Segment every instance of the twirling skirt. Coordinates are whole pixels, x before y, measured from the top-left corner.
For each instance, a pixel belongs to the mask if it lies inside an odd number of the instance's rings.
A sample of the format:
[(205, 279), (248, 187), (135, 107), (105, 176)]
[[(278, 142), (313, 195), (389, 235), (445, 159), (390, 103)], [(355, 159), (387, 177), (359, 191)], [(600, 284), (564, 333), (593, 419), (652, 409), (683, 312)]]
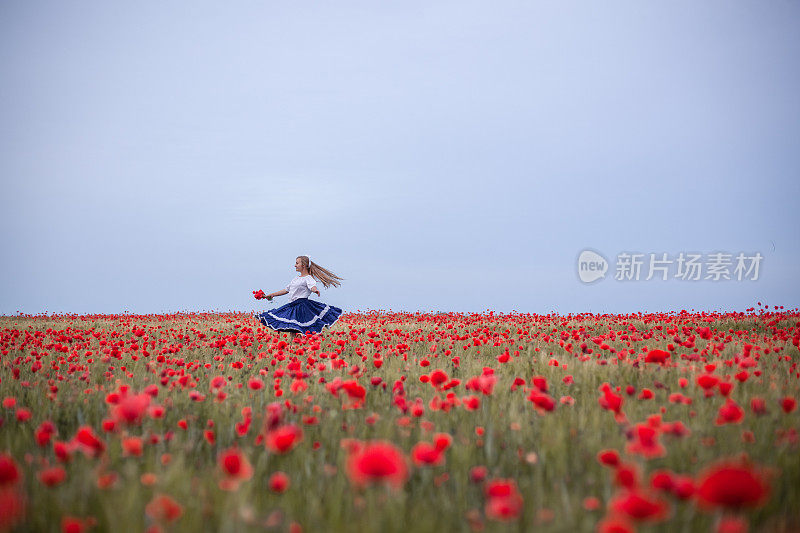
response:
[(273, 310), (268, 311), (255, 315), (261, 323), (275, 330), (294, 330), (302, 333), (309, 332), (319, 333), (326, 326), (330, 327), (336, 322), (342, 313), (342, 309), (308, 298), (299, 298)]

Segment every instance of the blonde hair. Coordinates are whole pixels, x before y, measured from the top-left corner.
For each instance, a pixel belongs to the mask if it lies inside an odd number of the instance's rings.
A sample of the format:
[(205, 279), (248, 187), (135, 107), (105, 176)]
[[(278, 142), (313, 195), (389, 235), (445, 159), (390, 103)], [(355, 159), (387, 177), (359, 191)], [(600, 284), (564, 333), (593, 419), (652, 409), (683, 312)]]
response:
[(298, 256), (307, 266), (310, 275), (317, 280), (321, 282), (328, 289), (332, 284), (334, 287), (338, 287), (342, 284), (338, 280), (346, 279), (340, 277), (332, 272), (317, 264), (312, 262), (308, 256), (302, 255), (304, 256)]

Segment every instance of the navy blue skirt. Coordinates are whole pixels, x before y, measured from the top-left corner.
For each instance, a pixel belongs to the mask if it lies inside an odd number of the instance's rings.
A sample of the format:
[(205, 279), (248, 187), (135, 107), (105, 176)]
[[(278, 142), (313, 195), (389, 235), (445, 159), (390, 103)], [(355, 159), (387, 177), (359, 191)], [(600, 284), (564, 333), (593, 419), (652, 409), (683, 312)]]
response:
[(273, 310), (263, 312), (256, 315), (261, 323), (275, 330), (289, 330), (298, 331), (302, 333), (309, 332), (319, 333), (326, 326), (330, 327), (336, 322), (342, 313), (342, 309), (308, 298), (299, 298)]

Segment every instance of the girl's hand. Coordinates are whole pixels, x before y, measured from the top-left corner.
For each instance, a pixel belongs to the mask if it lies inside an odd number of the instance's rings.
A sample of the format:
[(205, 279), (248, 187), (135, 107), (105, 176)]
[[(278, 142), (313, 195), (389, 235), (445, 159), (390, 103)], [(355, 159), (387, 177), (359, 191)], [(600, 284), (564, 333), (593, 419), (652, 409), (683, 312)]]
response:
[(273, 298), (273, 294), (272, 296), (271, 294), (266, 296), (266, 299), (271, 302)]

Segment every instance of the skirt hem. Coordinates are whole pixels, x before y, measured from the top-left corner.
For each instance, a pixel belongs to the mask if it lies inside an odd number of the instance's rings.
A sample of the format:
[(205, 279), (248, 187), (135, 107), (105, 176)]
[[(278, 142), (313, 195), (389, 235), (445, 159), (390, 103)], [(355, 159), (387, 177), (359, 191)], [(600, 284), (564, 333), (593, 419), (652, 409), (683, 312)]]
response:
[(259, 313), (255, 315), (261, 324), (275, 331), (292, 331), (300, 333), (319, 333), (326, 327), (330, 328), (337, 322), (342, 313), (341, 309), (322, 302), (314, 301), (307, 298), (301, 298), (275, 309)]

